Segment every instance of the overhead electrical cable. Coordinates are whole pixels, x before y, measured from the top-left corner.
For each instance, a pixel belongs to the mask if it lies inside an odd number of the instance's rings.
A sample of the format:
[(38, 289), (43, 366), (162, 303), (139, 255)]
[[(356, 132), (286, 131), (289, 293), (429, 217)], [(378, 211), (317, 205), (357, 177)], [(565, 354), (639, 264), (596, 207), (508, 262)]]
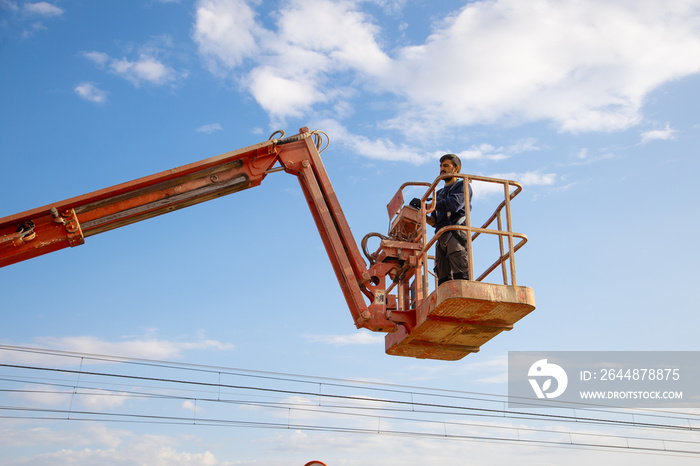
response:
[[(575, 408), (567, 407), (567, 414), (529, 411), (525, 408), (507, 409), (502, 395), (303, 375), (209, 366), (0, 345), (0, 351), (27, 353), (65, 358), (73, 361), (78, 369), (40, 365), (1, 363), (0, 394), (19, 396), (48, 397), (63, 396), (69, 409), (59, 407), (24, 406), (9, 403), (0, 405), (0, 418), (181, 424), (308, 430), (331, 432), (366, 433), (445, 439), (501, 442), (513, 444), (610, 450), (649, 454), (700, 456), (698, 414), (673, 411), (621, 409), (606, 409), (600, 406), (583, 404)], [(149, 405), (139, 407), (136, 412), (84, 409), (87, 398), (115, 401), (103, 404), (117, 406), (127, 399), (190, 403), (193, 408), (190, 417), (147, 412)], [(211, 405), (215, 406), (218, 414), (226, 406), (269, 411), (247, 419), (239, 411), (219, 418), (203, 416), (197, 410)], [(127, 372), (86, 370), (87, 362), (136, 368), (142, 365), (149, 368), (148, 375)], [(275, 418), (267, 422), (263, 419), (265, 414)], [(278, 421), (284, 411), (287, 422)], [(154, 368), (167, 375), (156, 376)], [(202, 374), (206, 380), (200, 380), (193, 374)], [(544, 425), (522, 425), (525, 421)], [(36, 372), (54, 376), (39, 377)], [(583, 430), (584, 425), (597, 429)], [(476, 422), (476, 418), (490, 421)]]

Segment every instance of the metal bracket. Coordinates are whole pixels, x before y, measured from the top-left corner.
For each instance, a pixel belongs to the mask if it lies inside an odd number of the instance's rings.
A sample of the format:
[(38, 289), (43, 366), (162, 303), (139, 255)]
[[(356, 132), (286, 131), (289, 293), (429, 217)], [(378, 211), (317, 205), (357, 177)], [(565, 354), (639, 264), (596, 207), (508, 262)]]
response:
[(8, 235), (0, 237), (0, 244), (6, 243), (10, 243), (14, 246), (19, 246), (23, 244), (36, 238), (36, 234), (34, 231), (35, 225), (33, 221), (29, 220), (18, 225), (15, 233)]
[(73, 247), (84, 244), (84, 236), (81, 227), (74, 209), (65, 210), (61, 216), (58, 211), (54, 206), (50, 211), (53, 218), (56, 223), (63, 224), (65, 228), (68, 241), (70, 246)]

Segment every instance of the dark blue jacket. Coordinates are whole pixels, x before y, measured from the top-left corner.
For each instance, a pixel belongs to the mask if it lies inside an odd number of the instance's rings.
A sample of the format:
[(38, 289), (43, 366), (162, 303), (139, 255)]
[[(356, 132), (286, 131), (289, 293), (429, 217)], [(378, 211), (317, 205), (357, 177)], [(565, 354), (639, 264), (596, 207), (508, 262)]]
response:
[[(465, 206), (463, 180), (459, 178), (457, 181), (437, 191), (436, 196), (436, 206), (432, 216), (436, 219), (435, 226), (436, 231), (445, 226), (457, 224), (465, 215)], [(472, 187), (468, 184), (469, 192), (469, 201), (471, 210)]]

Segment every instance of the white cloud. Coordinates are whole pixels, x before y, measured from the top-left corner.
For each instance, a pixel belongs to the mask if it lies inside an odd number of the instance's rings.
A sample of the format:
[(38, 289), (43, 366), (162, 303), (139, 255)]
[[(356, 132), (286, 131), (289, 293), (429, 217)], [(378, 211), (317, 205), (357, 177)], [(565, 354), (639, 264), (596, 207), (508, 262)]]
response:
[(47, 28), (42, 21), (62, 17), (65, 11), (61, 8), (49, 2), (19, 2), (12, 0), (0, 0), (0, 11), (4, 12), (10, 12), (10, 15), (0, 14), (0, 24), (4, 27), (14, 24), (19, 24), (19, 35), (24, 39), (29, 39), (39, 32), (46, 31)]
[(389, 14), (399, 13), (403, 9), (405, 5), (407, 0), (371, 0), (375, 3), (381, 7)]
[(210, 134), (214, 132), (219, 131), (223, 129), (220, 123), (212, 123), (210, 124), (203, 125), (196, 129), (197, 132), (200, 132)]
[(32, 24), (22, 32), (22, 37), (26, 39), (34, 35), (36, 32), (41, 31), (45, 31), (48, 29), (40, 22), (36, 22)]
[(371, 139), (363, 135), (351, 134), (345, 127), (335, 120), (327, 119), (318, 122), (319, 127), (323, 127), (326, 132), (333, 135), (333, 143), (338, 142), (348, 146), (356, 153), (374, 159), (392, 161), (407, 161), (416, 164), (421, 164), (427, 161), (432, 160), (439, 156), (437, 152), (428, 153), (416, 149), (416, 147), (408, 144), (397, 144), (387, 138)]
[(60, 16), (64, 13), (63, 9), (52, 4), (47, 2), (38, 2), (34, 3), (27, 3), (23, 6), (25, 11), (31, 14), (47, 17), (51, 17)]
[(389, 60), (374, 40), (375, 28), (363, 14), (354, 8), (354, 2), (347, 1), (333, 2), (325, 0), (293, 1), (280, 10), (277, 16), (277, 32), (267, 30), (255, 20), (255, 13), (247, 3), (241, 0), (199, 0), (193, 36), (199, 47), (200, 52), (214, 73), (222, 74), (229, 70), (236, 76), (235, 68), (249, 57), (254, 65), (240, 81), (261, 106), (274, 118), (299, 117), (310, 111), (314, 103), (325, 103), (343, 93), (342, 86), (330, 79), (331, 75), (337, 76), (341, 71), (353, 70), (371, 76), (388, 65)]
[(193, 38), (198, 45), (199, 51), (207, 62), (212, 72), (221, 73), (238, 65), (247, 57), (257, 53), (257, 44), (253, 33), (260, 28), (255, 19), (256, 14), (245, 0), (200, 0), (197, 5), (196, 20), (194, 27)]
[(86, 52), (81, 54), (86, 58), (92, 61), (101, 67), (106, 65), (110, 60), (110, 56), (103, 52), (91, 51), (93, 52)]
[[(344, 142), (353, 149), (357, 153), (370, 158), (392, 161), (408, 161), (416, 164), (420, 164), (435, 158), (435, 154), (430, 154), (417, 152), (415, 147), (407, 144), (396, 144), (392, 140), (385, 138), (373, 139), (358, 135), (351, 138), (344, 139)], [(333, 133), (335, 138), (338, 133)]]
[(680, 75), (699, 72), (700, 64), (690, 58), (700, 52), (700, 36), (692, 33), (700, 20), (689, 3), (674, 2), (670, 5), (648, 2), (576, 2), (499, 0), (495, 2), (474, 2), (450, 19), (421, 46), (404, 49), (398, 62), (405, 85), (395, 87), (412, 90), (405, 96), (420, 109), (460, 125), (509, 120), (517, 122), (551, 119), (563, 130), (574, 131), (623, 129), (637, 123), (643, 98), (653, 88)]
[(498, 149), (487, 143), (484, 143), (459, 152), (457, 154), (464, 164), (466, 161), (483, 159), (500, 160), (507, 158), (508, 157), (501, 152), (502, 148)]
[[(62, 432), (44, 429), (43, 437), (49, 439), (51, 444), (60, 445), (60, 450), (39, 453), (47, 450), (47, 442), (33, 442), (32, 445), (37, 448), (19, 462), (39, 465), (60, 464), (80, 464), (87, 465), (110, 464), (144, 464), (193, 465), (205, 465), (236, 464), (228, 462), (219, 462), (211, 451), (188, 452), (181, 449), (180, 444), (181, 440), (163, 435), (142, 434), (138, 436), (133, 432), (105, 428), (98, 424), (91, 424), (91, 427), (78, 434), (67, 435)], [(87, 443), (100, 439), (111, 439), (104, 449), (91, 443), (86, 448), (78, 449)], [(34, 434), (30, 429), (23, 429), (22, 434)], [(67, 439), (71, 442), (60, 442), (61, 438)], [(196, 450), (201, 450), (201, 447), (192, 447)]]
[(378, 335), (363, 331), (360, 331), (355, 333), (347, 335), (316, 335), (310, 334), (303, 337), (308, 341), (314, 343), (324, 343), (338, 346), (351, 345), (357, 345), (376, 344), (383, 343), (384, 339), (384, 335)]
[(15, 395), (15, 398), (19, 399), (31, 406), (68, 406), (71, 398), (71, 393), (66, 391), (61, 391), (55, 388), (51, 388), (50, 386), (42, 387), (41, 390), (32, 390), (33, 386), (25, 386), (23, 393)]
[(173, 69), (165, 65), (156, 58), (148, 55), (141, 55), (137, 60), (131, 61), (124, 58), (120, 60), (112, 60), (109, 66), (112, 71), (128, 80), (138, 87), (142, 82), (146, 82), (157, 85), (168, 83), (175, 79), (175, 73)]
[(117, 59), (104, 52), (96, 51), (83, 52), (82, 56), (93, 62), (101, 69), (105, 69), (131, 82), (134, 86), (139, 87), (144, 84), (149, 84), (158, 86), (177, 83), (178, 79), (187, 77), (187, 71), (177, 71), (172, 67), (164, 63), (160, 57), (173, 47), (172, 40), (169, 36), (164, 35), (153, 38), (137, 49), (136, 58), (125, 58)]
[(79, 446), (84, 446), (92, 442), (112, 448), (116, 448), (121, 442), (121, 437), (127, 437), (131, 435), (129, 431), (108, 428), (98, 423), (92, 424), (89, 428), (75, 431), (57, 430), (42, 426), (35, 426), (28, 428), (22, 423), (9, 421), (0, 422), (0, 446), (7, 447), (30, 446), (42, 445), (44, 448), (55, 445), (62, 448), (73, 448)]
[(54, 409), (64, 409), (70, 406), (76, 408), (80, 406), (93, 411), (100, 411), (106, 409), (110, 409), (122, 406), (130, 397), (128, 393), (110, 391), (102, 389), (80, 388), (66, 388), (62, 390), (45, 385), (42, 385), (38, 390), (36, 385), (28, 385), (23, 387), (21, 393), (16, 394), (13, 398), (20, 400), (27, 406), (31, 406), (50, 407)]
[[(512, 172), (487, 175), (492, 178), (502, 179), (515, 181), (521, 183), (526, 188), (530, 186), (550, 186), (554, 185), (557, 179), (557, 175), (553, 173), (542, 173), (534, 171), (519, 173)], [(503, 185), (497, 183), (478, 181), (472, 182), (474, 199), (478, 200), (493, 196), (500, 196), (502, 199), (504, 195)]]
[(182, 408), (187, 411), (198, 414), (203, 412), (203, 408), (201, 406), (197, 406), (193, 401), (189, 400), (185, 400), (182, 404)]
[(570, 165), (586, 165), (610, 159), (615, 157), (615, 154), (606, 150), (607, 151), (602, 151), (596, 154), (591, 154), (587, 148), (581, 148), (574, 153), (570, 154), (570, 158), (573, 159), (570, 163)]
[(529, 172), (517, 173), (512, 172), (510, 173), (496, 174), (491, 176), (498, 178), (517, 181), (523, 184), (529, 185), (548, 186), (553, 185), (556, 181), (556, 174), (552, 173), (543, 173), (528, 171)]
[(276, 69), (265, 67), (259, 67), (251, 72), (249, 78), (249, 89), (251, 93), (261, 106), (264, 109), (276, 118), (291, 116), (299, 117), (315, 103), (325, 99), (317, 92), (313, 82), (313, 76), (285, 76), (278, 74)]
[(671, 140), (675, 139), (676, 135), (676, 130), (672, 129), (669, 123), (666, 123), (665, 128), (658, 130), (652, 130), (641, 133), (641, 142), (644, 143), (654, 140)]
[(97, 88), (95, 84), (87, 82), (83, 82), (78, 85), (74, 88), (75, 93), (82, 98), (89, 101), (97, 103), (102, 103), (106, 102), (107, 98), (107, 92)]
[(451, 364), (440, 364), (429, 367), (421, 366), (410, 366), (407, 370), (412, 374), (416, 374), (413, 380), (436, 381), (449, 377), (464, 377), (482, 384), (505, 383), (507, 379), (508, 360), (507, 355), (495, 355), (494, 357), (475, 363), (468, 362), (467, 359), (457, 365)]
[(0, 0), (0, 8), (3, 8), (12, 11), (17, 11), (20, 9), (19, 8), (15, 2), (11, 0)]
[(234, 344), (201, 338), (194, 341), (172, 341), (153, 338), (141, 339), (134, 339), (122, 341), (104, 341), (92, 336), (76, 336), (72, 337), (42, 337), (35, 339), (42, 347), (82, 354), (96, 354), (151, 359), (172, 359), (180, 357), (183, 351), (194, 350), (207, 350), (226, 351), (234, 349)]
[[(370, 75), (380, 74), (386, 71), (386, 67), (391, 61), (379, 47), (375, 39), (379, 31), (373, 24), (371, 18), (356, 9), (355, 1), (293, 0), (285, 9), (281, 10), (278, 22), (278, 40), (292, 46), (321, 53), (326, 56), (328, 66), (348, 67)], [(328, 67), (323, 71), (329, 71)], [(313, 28), (308, 25), (313, 24)]]
[(97, 411), (101, 411), (105, 409), (110, 409), (122, 406), (130, 396), (124, 392), (116, 392), (100, 389), (80, 389), (76, 391), (74, 404), (79, 404), (90, 410)]
[(463, 151), (455, 151), (449, 148), (438, 150), (423, 151), (415, 144), (404, 143), (398, 144), (387, 138), (371, 139), (363, 135), (351, 134), (348, 129), (335, 120), (325, 119), (318, 122), (319, 127), (323, 127), (326, 132), (333, 135), (333, 142), (339, 142), (351, 148), (353, 152), (373, 159), (392, 161), (406, 161), (418, 165), (437, 160), (445, 153), (454, 153), (459, 156), (464, 166), (471, 161), (485, 160), (492, 161), (500, 161), (524, 152), (540, 150), (534, 138), (523, 138), (508, 146), (495, 147), (487, 143), (476, 144)]
[[(288, 2), (275, 12), (276, 30), (267, 30), (255, 21), (257, 3), (240, 0), (199, 0), (194, 35), (203, 57), (218, 70), (238, 79), (272, 118), (309, 115), (319, 105), (349, 109), (353, 98), (370, 93), (397, 111), (375, 125), (394, 129), (413, 139), (459, 127), (498, 122), (517, 124), (534, 121), (551, 121), (560, 131), (618, 131), (640, 123), (644, 98), (660, 85), (700, 71), (700, 14), (690, 0), (669, 0), (563, 2), (554, 0), (503, 0), (470, 2), (452, 15), (435, 24), (431, 35), (422, 44), (396, 47), (377, 40), (383, 34), (369, 15), (360, 10), (365, 2), (318, 0)], [(395, 7), (402, 3), (381, 1), (380, 6)], [(391, 153), (394, 148), (387, 146), (379, 150)], [(248, 58), (250, 67), (238, 67)]]

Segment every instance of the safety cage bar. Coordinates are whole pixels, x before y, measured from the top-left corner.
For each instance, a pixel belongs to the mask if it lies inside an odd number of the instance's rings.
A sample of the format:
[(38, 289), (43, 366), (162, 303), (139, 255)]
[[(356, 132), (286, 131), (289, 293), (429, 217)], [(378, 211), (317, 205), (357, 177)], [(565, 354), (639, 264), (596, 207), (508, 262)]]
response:
[[(480, 274), (474, 281), (481, 282), (500, 266), (502, 273), (502, 280), (504, 285), (517, 285), (514, 255), (527, 241), (527, 236), (513, 231), (512, 225), (511, 202), (522, 190), (522, 185), (514, 181), (467, 174), (450, 174), (438, 176), (432, 183), (410, 182), (402, 184), (393, 199), (403, 199), (403, 189), (412, 186), (427, 186), (427, 190), (420, 199), (421, 203), (420, 216), (421, 220), (420, 231), (422, 248), (419, 255), (419, 263), (416, 269), (416, 278), (422, 276), (422, 287), (424, 296), (428, 295), (430, 275), (434, 275), (428, 266), (429, 261), (435, 258), (427, 253), (437, 241), (441, 235), (454, 230), (463, 230), (469, 232), (467, 236), (467, 247), (469, 267), (469, 277), (475, 277), (474, 270), (473, 242), (481, 235), (496, 235), (498, 239), (499, 254), (497, 259)], [(465, 224), (447, 226), (442, 228), (429, 239), (428, 234), (426, 217), (435, 210), (435, 193), (437, 186), (441, 181), (453, 177), (457, 177), (463, 179), (465, 206)], [(469, 184), (473, 181), (502, 185), (504, 199), (496, 208), (488, 219), (479, 227), (472, 226), (471, 209), (469, 198)], [(388, 206), (390, 216), (395, 213)], [(496, 222), (496, 229), (491, 227)]]

